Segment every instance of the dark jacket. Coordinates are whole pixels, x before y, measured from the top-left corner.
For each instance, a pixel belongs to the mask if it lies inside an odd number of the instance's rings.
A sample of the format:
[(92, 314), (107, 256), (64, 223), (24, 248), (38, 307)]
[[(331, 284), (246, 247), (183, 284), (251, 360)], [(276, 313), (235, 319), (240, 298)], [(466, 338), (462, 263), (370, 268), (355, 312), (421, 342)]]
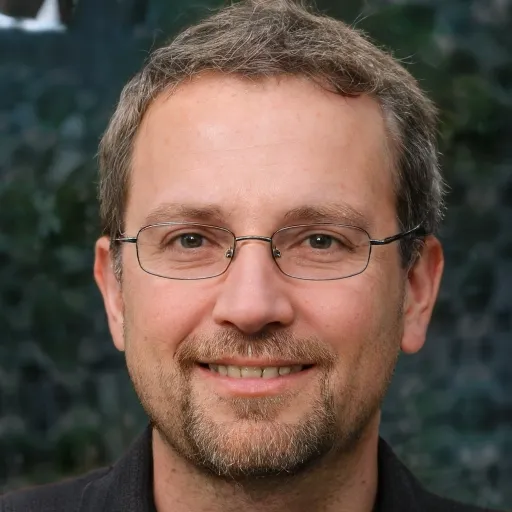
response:
[[(8, 493), (0, 498), (0, 512), (154, 512), (152, 489), (151, 431), (149, 427), (119, 461), (111, 467), (100, 469), (81, 477), (54, 484)], [(398, 459), (384, 440), (379, 441), (379, 483), (377, 512), (491, 512), (490, 509), (483, 509), (461, 504), (438, 497), (424, 490), (410, 472)]]

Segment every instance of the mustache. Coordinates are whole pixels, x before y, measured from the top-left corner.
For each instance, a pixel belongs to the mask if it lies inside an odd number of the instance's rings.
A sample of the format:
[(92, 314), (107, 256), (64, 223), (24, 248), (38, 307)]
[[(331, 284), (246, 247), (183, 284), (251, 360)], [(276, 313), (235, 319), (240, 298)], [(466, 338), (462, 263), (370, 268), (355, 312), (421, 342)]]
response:
[(175, 354), (175, 358), (181, 367), (187, 367), (195, 365), (199, 361), (217, 360), (227, 357), (235, 357), (281, 359), (305, 362), (326, 367), (333, 367), (337, 357), (333, 348), (314, 337), (298, 337), (287, 331), (263, 332), (258, 334), (248, 335), (235, 330), (224, 330), (209, 336), (203, 335), (196, 335), (185, 338), (178, 347)]

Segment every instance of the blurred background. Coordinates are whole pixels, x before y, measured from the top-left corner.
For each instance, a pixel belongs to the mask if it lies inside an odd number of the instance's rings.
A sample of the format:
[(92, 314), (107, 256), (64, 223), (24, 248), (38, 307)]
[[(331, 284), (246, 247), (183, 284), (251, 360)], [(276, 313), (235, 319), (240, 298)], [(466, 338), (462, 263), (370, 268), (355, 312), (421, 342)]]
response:
[[(151, 49), (220, 4), (222, 0), (0, 0), (0, 492), (75, 475), (115, 460), (147, 422), (126, 375), (123, 356), (114, 350), (107, 328), (102, 304), (92, 278), (93, 243), (98, 235), (95, 150), (124, 82), (137, 70)], [(445, 176), (451, 188), (448, 200), (449, 209), (441, 234), (448, 260), (441, 294), (426, 347), (417, 356), (403, 356), (384, 408), (382, 433), (425, 485), (435, 492), (477, 504), (512, 509), (512, 159), (512, 0), (317, 0), (319, 8), (368, 32), (378, 44), (388, 47), (402, 60), (442, 109), (440, 140)]]

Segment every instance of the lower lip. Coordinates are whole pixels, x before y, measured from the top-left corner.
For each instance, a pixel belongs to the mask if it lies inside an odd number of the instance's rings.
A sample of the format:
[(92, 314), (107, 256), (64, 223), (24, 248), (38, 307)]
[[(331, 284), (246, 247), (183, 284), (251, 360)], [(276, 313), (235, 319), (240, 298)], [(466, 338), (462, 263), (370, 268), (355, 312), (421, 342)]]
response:
[(232, 396), (244, 396), (248, 397), (269, 396), (279, 395), (300, 385), (305, 379), (309, 379), (314, 371), (314, 367), (310, 367), (299, 372), (289, 374), (269, 379), (257, 378), (236, 378), (225, 376), (198, 365), (196, 368), (202, 377), (208, 380), (209, 385), (214, 389), (221, 394), (226, 394)]

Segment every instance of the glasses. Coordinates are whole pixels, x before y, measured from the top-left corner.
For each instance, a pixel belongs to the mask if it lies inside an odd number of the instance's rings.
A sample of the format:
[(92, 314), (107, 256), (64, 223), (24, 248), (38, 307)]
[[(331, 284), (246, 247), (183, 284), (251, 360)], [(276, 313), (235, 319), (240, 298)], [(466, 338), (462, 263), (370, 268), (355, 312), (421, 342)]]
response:
[(282, 273), (290, 277), (303, 280), (336, 280), (358, 275), (367, 268), (373, 246), (386, 245), (405, 238), (419, 238), (427, 234), (420, 224), (414, 228), (380, 240), (371, 239), (369, 234), (363, 229), (355, 226), (325, 223), (321, 224), (288, 226), (277, 230), (271, 237), (259, 236), (235, 236), (228, 228), (192, 223), (166, 222), (147, 226), (140, 229), (136, 237), (122, 237), (113, 239), (117, 242), (136, 244), (137, 255), (140, 266), (147, 273), (164, 278), (180, 280), (195, 280), (212, 278), (224, 274), (235, 257), (238, 242), (250, 240), (269, 242), (271, 256)]

